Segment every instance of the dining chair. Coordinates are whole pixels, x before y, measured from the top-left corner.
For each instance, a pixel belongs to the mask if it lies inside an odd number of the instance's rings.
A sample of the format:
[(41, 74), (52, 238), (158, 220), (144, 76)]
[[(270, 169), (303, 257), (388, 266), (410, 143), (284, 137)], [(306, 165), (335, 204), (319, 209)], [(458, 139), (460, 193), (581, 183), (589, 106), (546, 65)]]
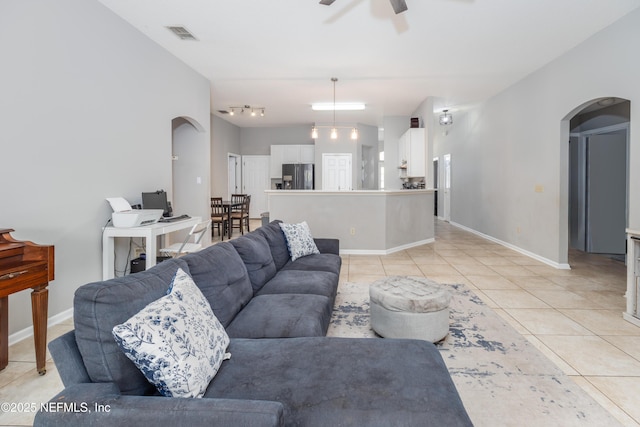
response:
[(224, 236), (227, 231), (228, 223), (227, 218), (227, 214), (224, 207), (222, 197), (211, 197), (211, 214), (212, 226), (211, 230), (212, 234), (212, 237), (214, 237), (214, 225), (217, 230), (221, 240), (224, 240)]
[(244, 229), (246, 225), (247, 232), (250, 232), (249, 210), (250, 206), (251, 195), (244, 195), (240, 207), (240, 211), (232, 211), (231, 216), (231, 226), (232, 230), (237, 227), (243, 235), (244, 233)]
[(238, 212), (242, 209), (241, 208), (240, 204), (244, 203), (245, 197), (248, 195), (244, 194), (232, 194), (231, 196), (231, 200), (232, 204), (236, 206), (232, 208), (232, 212)]

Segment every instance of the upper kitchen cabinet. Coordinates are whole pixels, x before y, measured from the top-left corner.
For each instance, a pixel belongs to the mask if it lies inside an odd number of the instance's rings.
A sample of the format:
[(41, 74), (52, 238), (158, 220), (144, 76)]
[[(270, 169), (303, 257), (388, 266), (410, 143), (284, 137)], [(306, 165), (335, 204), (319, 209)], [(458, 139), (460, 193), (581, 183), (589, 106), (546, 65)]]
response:
[(299, 163), (315, 163), (315, 145), (309, 144), (304, 145), (271, 145), (271, 164), (270, 171), (271, 178), (282, 178), (282, 164)]
[(426, 177), (426, 134), (424, 128), (411, 128), (400, 137), (398, 146), (399, 150), (398, 157), (400, 161), (400, 178)]

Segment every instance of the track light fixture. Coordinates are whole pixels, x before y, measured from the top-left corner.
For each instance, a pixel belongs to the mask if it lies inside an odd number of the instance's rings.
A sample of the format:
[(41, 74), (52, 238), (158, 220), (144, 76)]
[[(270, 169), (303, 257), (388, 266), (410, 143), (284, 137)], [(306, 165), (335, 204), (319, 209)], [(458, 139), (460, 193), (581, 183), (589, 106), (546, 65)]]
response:
[(260, 116), (264, 118), (265, 112), (265, 107), (259, 107), (248, 105), (243, 105), (241, 106), (233, 106), (229, 107), (227, 111), (230, 116), (234, 116), (238, 112), (243, 115), (245, 112), (249, 112), (252, 117), (256, 117), (259, 110)]

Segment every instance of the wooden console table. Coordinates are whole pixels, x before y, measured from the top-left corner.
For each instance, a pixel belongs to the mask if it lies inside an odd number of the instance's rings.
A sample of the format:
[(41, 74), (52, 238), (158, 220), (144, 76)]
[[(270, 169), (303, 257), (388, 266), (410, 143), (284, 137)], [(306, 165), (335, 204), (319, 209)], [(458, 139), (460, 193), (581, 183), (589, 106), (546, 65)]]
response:
[(43, 376), (46, 372), (46, 344), (48, 309), (48, 282), (54, 280), (54, 245), (40, 245), (27, 241), (20, 241), (13, 239), (10, 234), (14, 229), (0, 229), (0, 371), (8, 365), (8, 296), (13, 293), (21, 291), (29, 288), (33, 289), (31, 295), (35, 350), (36, 356), (36, 366), (39, 374)]

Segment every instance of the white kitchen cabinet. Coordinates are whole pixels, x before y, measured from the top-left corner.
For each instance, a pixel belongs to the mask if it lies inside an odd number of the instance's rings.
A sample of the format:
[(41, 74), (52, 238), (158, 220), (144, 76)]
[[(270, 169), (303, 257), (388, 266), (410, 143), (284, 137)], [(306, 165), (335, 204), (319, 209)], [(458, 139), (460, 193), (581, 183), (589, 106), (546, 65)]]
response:
[(400, 137), (398, 147), (398, 156), (400, 163), (400, 178), (426, 177), (426, 141), (424, 128), (411, 128)]
[(270, 158), (270, 178), (282, 178), (282, 167), (283, 161), (284, 145), (271, 145)]
[(298, 146), (300, 147), (299, 153), (300, 163), (315, 163), (315, 145), (302, 145)]
[(315, 163), (315, 145), (309, 144), (304, 145), (271, 145), (270, 176), (276, 179), (282, 177), (282, 164), (297, 163)]

